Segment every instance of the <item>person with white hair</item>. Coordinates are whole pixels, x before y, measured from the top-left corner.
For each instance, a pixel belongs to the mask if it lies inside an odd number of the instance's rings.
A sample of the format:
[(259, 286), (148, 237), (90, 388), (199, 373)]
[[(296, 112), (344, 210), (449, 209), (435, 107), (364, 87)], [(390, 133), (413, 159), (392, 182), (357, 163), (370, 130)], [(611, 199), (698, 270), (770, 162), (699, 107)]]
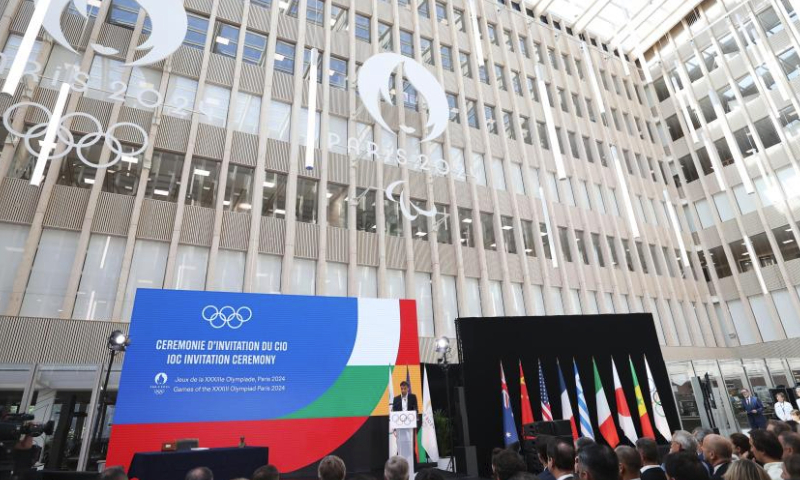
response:
[(696, 454), (698, 450), (698, 443), (695, 437), (687, 431), (683, 430), (678, 430), (673, 433), (669, 452), (674, 453), (682, 451), (690, 452)]
[(409, 480), (409, 466), (407, 461), (404, 457), (398, 456), (392, 456), (386, 461), (384, 469), (384, 480)]

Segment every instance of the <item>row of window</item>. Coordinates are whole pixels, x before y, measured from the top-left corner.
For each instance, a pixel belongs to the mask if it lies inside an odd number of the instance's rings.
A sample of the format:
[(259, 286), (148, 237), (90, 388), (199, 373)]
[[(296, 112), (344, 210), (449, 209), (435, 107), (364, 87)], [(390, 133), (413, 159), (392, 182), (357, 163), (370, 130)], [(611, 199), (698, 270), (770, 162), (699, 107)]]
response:
[[(164, 114), (185, 117), (192, 113), (197, 103), (200, 122), (224, 128), (230, 125), (234, 130), (258, 135), (262, 97), (239, 91), (235, 103), (231, 106), (231, 92), (229, 88), (211, 84), (206, 85), (198, 102), (199, 83), (195, 80), (177, 75), (170, 75), (164, 98)], [(93, 61), (85, 95), (90, 98), (105, 99), (112, 95), (118, 84), (124, 84), (125, 68), (123, 62), (106, 57), (96, 56)], [(151, 95), (159, 89), (162, 78), (160, 71), (146, 67), (134, 67), (126, 91), (122, 94), (126, 105), (153, 111)], [(593, 164), (597, 157), (602, 165), (608, 166), (608, 148), (601, 142), (593, 142), (586, 136), (579, 141), (576, 132), (567, 131), (565, 140), (563, 131), (557, 126), (556, 131), (562, 152), (567, 145), (574, 159), (584, 158)], [(267, 136), (289, 142), (291, 105), (273, 99), (269, 110)], [(43, 85), (52, 87), (56, 78), (64, 71), (69, 71), (77, 60), (75, 54), (59, 46), (55, 46), (45, 66)], [(329, 130), (340, 141), (328, 143), (332, 153), (347, 154), (347, 120), (330, 115)], [(635, 165), (628, 150), (622, 150), (623, 158), (631, 174), (637, 167), (642, 177), (656, 180), (657, 176), (653, 159), (635, 154)], [(503, 130), (508, 138), (517, 139), (517, 134), (510, 111), (502, 110)], [(521, 116), (521, 136), (524, 143), (533, 144), (533, 130), (529, 117)], [(479, 128), (476, 100), (466, 99), (468, 125)], [(499, 129), (496, 119), (495, 107), (487, 104), (484, 108), (489, 130), (496, 133)], [(541, 148), (550, 149), (544, 122), (536, 122), (537, 137)], [(451, 120), (461, 122), (456, 95), (448, 92), (447, 96), (451, 109)], [(369, 125), (357, 124), (357, 136), (365, 143), (372, 140), (372, 129)], [(450, 159), (454, 170), (461, 179), (465, 172), (462, 154)], [(14, 54), (21, 38), (12, 34), (4, 52), (9, 55)], [(418, 139), (409, 135), (406, 148), (410, 154), (419, 153)], [(417, 97), (410, 84), (405, 85), (406, 104)], [(306, 145), (305, 130), (299, 132), (300, 143)], [(308, 114), (307, 109), (301, 109), (301, 124), (305, 124), (304, 119)], [(277, 57), (275, 62), (294, 62), (287, 57)], [(528, 84), (534, 93), (533, 79), (529, 79)], [(398, 147), (382, 145), (392, 152)], [(320, 147), (318, 120), (316, 138)], [(504, 180), (495, 188), (506, 188)], [(591, 108), (591, 100), (586, 99), (587, 110)], [(288, 47), (288, 53), (294, 52), (294, 47)], [(518, 187), (517, 192), (524, 193), (524, 188)], [(385, 137), (384, 142), (393, 140)], [(668, 176), (663, 174), (665, 183)]]
[[(406, 292), (405, 271), (387, 269), (385, 279), (386, 293), (389, 298), (416, 298), (420, 336), (454, 335), (453, 320), (459, 316), (504, 315), (545, 315), (545, 295), (549, 314), (615, 312), (652, 311), (659, 321), (658, 306), (650, 297), (622, 295), (616, 307), (610, 292), (586, 291), (584, 299), (577, 288), (552, 287), (547, 291), (540, 285), (531, 285), (534, 305), (525, 306), (522, 283), (510, 282), (512, 305), (504, 303), (501, 282), (490, 280), (488, 298), (492, 305), (482, 305), (479, 280), (467, 276), (464, 283), (464, 310), (460, 311), (455, 276), (439, 275), (443, 319), (439, 321), (448, 331), (434, 331), (434, 310), (432, 300), (432, 274), (416, 271), (413, 283), (414, 291)], [(72, 263), (78, 248), (78, 232), (45, 229), (42, 233), (19, 315), (35, 317), (59, 317), (66, 292)], [(125, 238), (98, 234), (90, 237), (71, 318), (105, 320), (112, 317), (125, 247)], [(176, 251), (174, 289), (243, 291), (245, 252), (219, 249), (216, 273), (207, 279), (209, 248), (189, 245), (179, 245)], [(163, 288), (169, 247), (168, 243), (140, 239), (135, 242), (132, 261), (124, 292), (122, 321), (130, 319), (136, 288)], [(252, 291), (263, 293), (278, 293), (284, 290), (297, 294), (314, 295), (319, 291), (315, 260), (294, 258), (288, 286), (281, 283), (283, 263), (281, 256), (258, 254)], [(7, 307), (29, 227), (20, 225), (0, 224), (0, 262), (9, 267), (0, 271), (0, 311)], [(348, 296), (348, 264), (326, 262), (325, 295)], [(378, 297), (377, 267), (357, 266), (356, 295), (360, 297)], [(670, 299), (665, 301), (667, 317), (680, 319), (679, 328), (683, 327), (684, 313), (677, 309), (697, 309), (695, 304)], [(668, 323), (665, 327), (674, 332), (676, 326)]]
[[(235, 56), (238, 37), (238, 27), (217, 22), (214, 51), (221, 54)], [(293, 74), (295, 62), (295, 45), (279, 39), (276, 43), (275, 70)], [(347, 61), (332, 55), (328, 72), (331, 86), (347, 89)], [(259, 39), (247, 42), (254, 47), (245, 49), (245, 62), (260, 63), (265, 56), (266, 37), (247, 31), (247, 38)], [(585, 106), (581, 104), (580, 96), (571, 93), (572, 109), (581, 118), (585, 109), (590, 120), (596, 123), (596, 117), (591, 99), (585, 98)], [(634, 135), (632, 124), (636, 126), (640, 138), (645, 139), (643, 123), (637, 116), (632, 121), (629, 115), (623, 111), (622, 116), (629, 135)], [(403, 88), (405, 105), (416, 110), (418, 102), (416, 92), (410, 83), (404, 82)], [(499, 133), (495, 108), (488, 104), (483, 108), (490, 133)], [(413, 56), (413, 38), (411, 32), (400, 30), (401, 53)], [(512, 139), (517, 139), (511, 112), (503, 111), (503, 125), (505, 134)], [(204, 114), (199, 121), (225, 127), (224, 109), (217, 108), (217, 118)], [(469, 125), (479, 129), (480, 122), (475, 112), (475, 102), (467, 99), (467, 112)], [(463, 75), (472, 77), (471, 66), (468, 53), (460, 52), (460, 63)], [(559, 107), (566, 113), (571, 113), (566, 90), (558, 88)], [(532, 136), (528, 118), (522, 117), (522, 139), (532, 145)], [(452, 67), (452, 52), (450, 47), (441, 46), (441, 60), (446, 67)], [(432, 40), (421, 38), (425, 58), (433, 64)], [(520, 72), (512, 71), (512, 85), (516, 94), (523, 95)], [(257, 117), (255, 106), (260, 104), (260, 97), (250, 98), (245, 93), (239, 104), (246, 102), (252, 106), (251, 117)], [(225, 106), (229, 102), (230, 90), (223, 87), (212, 87), (222, 98), (216, 100)], [(460, 121), (457, 108), (457, 100), (453, 94), (447, 94), (451, 107), (451, 120)], [(502, 89), (507, 89), (503, 67), (495, 65), (495, 78)], [(391, 49), (391, 26), (380, 23), (381, 37), (387, 37), (390, 42), (383, 42), (385, 48)], [(534, 78), (529, 76), (526, 80), (527, 88), (535, 101), (539, 100)], [(619, 115), (616, 109), (612, 107), (611, 114), (617, 130), (622, 131)], [(307, 46), (304, 50), (304, 64), (307, 71), (311, 51)], [(489, 82), (486, 66), (480, 66), (481, 81)], [(547, 83), (547, 91), (551, 106), (555, 106), (552, 86)], [(644, 121), (651, 143), (654, 139), (651, 122)], [(527, 39), (520, 37), (519, 44), (524, 53), (528, 53), (526, 45)], [(540, 135), (540, 144), (545, 148), (550, 148), (545, 136)], [(577, 72), (582, 76), (581, 62), (577, 59), (575, 65)], [(564, 56), (563, 65), (570, 73), (569, 61)], [(551, 60), (558, 69), (555, 54), (551, 52)], [(199, 42), (194, 46), (202, 46), (205, 42), (205, 34)], [(322, 68), (318, 68), (318, 82), (322, 79)], [(107, 86), (114, 82), (114, 77), (103, 82)], [(369, 18), (367, 23), (360, 19), (357, 23), (368, 27)], [(625, 80), (626, 91), (630, 99), (630, 88)], [(250, 122), (247, 133), (255, 133)], [(614, 85), (618, 87), (619, 80), (613, 75)], [(603, 123), (608, 127), (607, 118), (602, 115)], [(605, 71), (600, 72), (605, 84)], [(118, 76), (123, 74), (119, 63)], [(573, 143), (572, 152), (577, 152)], [(97, 70), (102, 76), (104, 70)], [(542, 47), (535, 43), (537, 50)], [(637, 88), (636, 95), (641, 99)], [(202, 24), (197, 30), (203, 30)], [(319, 66), (322, 60), (320, 55)]]
[[(778, 181), (776, 184), (767, 180), (762, 176), (757, 177), (752, 180), (754, 186), (755, 196), (747, 194), (744, 185), (740, 184), (732, 187), (733, 196), (738, 209), (738, 214), (732, 206), (727, 193), (723, 191), (710, 196), (711, 201), (705, 198), (699, 200), (694, 203), (701, 229), (710, 228), (714, 225), (716, 217), (722, 222), (733, 219), (740, 214), (744, 215), (756, 211), (755, 194), (764, 208), (781, 202), (783, 198), (789, 199), (797, 197), (800, 193), (800, 181), (791, 164), (774, 170)], [(714, 215), (711, 207), (713, 203), (717, 216)]]
[[(792, 46), (776, 54), (776, 59), (789, 81), (800, 75), (800, 58)], [(668, 72), (668, 78), (660, 77), (654, 80), (653, 84), (658, 99), (661, 103), (670, 97), (667, 81), (670, 81), (675, 88), (680, 89), (684, 88), (683, 82), (675, 67)], [(779, 19), (773, 7), (769, 6), (757, 15), (758, 19), (768, 38), (778, 33), (784, 29), (784, 25)], [(717, 69), (719, 65), (717, 59), (718, 51), (713, 43), (698, 49), (702, 57), (702, 62), (709, 73)], [(726, 56), (741, 53), (732, 32), (724, 32), (717, 37), (722, 55)], [(690, 82), (694, 82), (704, 77), (700, 61), (696, 55), (692, 55), (683, 61)], [(775, 89), (775, 82), (766, 63), (767, 59), (757, 59), (761, 62), (756, 67), (756, 71), (762, 78), (769, 89)], [(748, 40), (744, 44), (759, 41), (756, 28), (748, 18), (739, 30)], [(798, 17), (788, 0), (781, 0), (790, 15), (790, 21), (794, 21)], [(749, 88), (756, 89), (755, 84), (751, 78), (744, 83), (749, 83)], [(741, 78), (737, 81), (742, 89)]]
[[(376, 201), (382, 197), (375, 190), (358, 188), (354, 200), (349, 199), (349, 187), (329, 182), (325, 204), (329, 226), (348, 228), (348, 205), (356, 204), (356, 229), (369, 232), (376, 232)], [(184, 155), (155, 151), (144, 197), (173, 202), (177, 201), (183, 172)], [(187, 205), (212, 208), (216, 206), (222, 164), (213, 160), (196, 157), (192, 162), (185, 200)], [(230, 164), (222, 204), (225, 211), (249, 212), (252, 208), (254, 168)], [(137, 191), (141, 168), (140, 157), (126, 156), (125, 160), (107, 169), (101, 189), (114, 193), (132, 195)], [(262, 195), (262, 215), (285, 218), (287, 175), (276, 172), (267, 172)], [(611, 213), (618, 216), (620, 211), (615, 188), (581, 181), (577, 182), (581, 206), (606, 214), (607, 203)], [(318, 181), (300, 177), (297, 182), (296, 220), (316, 224), (319, 205)], [(57, 184), (87, 188), (94, 184), (97, 171), (82, 162), (72, 153), (62, 162)], [(553, 200), (576, 206), (572, 177), (559, 183), (553, 172), (546, 172), (547, 186)], [(663, 217), (653, 199), (636, 196), (636, 207), (640, 218), (655, 225), (667, 225), (667, 205), (662, 201)], [(397, 202), (383, 199), (387, 234), (404, 236), (403, 217)], [(8, 175), (29, 180), (36, 158), (23, 149), (18, 149)], [(451, 223), (448, 219), (448, 205), (434, 204), (439, 214), (433, 221), (439, 243), (452, 243)], [(470, 209), (458, 208), (459, 241), (470, 248), (476, 246), (472, 229), (473, 214)], [(479, 212), (485, 249), (497, 250), (493, 213)], [(512, 217), (501, 216), (500, 226), (508, 253), (517, 253)], [(521, 219), (525, 254), (536, 257), (533, 222)], [(430, 232), (427, 218), (420, 216), (411, 222), (411, 235), (416, 238), (427, 236)], [(505, 189), (502, 160), (494, 158), (492, 162), (493, 178), (500, 183), (495, 187)], [(522, 194), (525, 190), (520, 164), (511, 164), (512, 181)], [(471, 167), (485, 179), (483, 156), (477, 155)], [(539, 170), (533, 169), (534, 195), (538, 196)], [(423, 200), (411, 199), (412, 203), (424, 210), (428, 208)], [(539, 230), (546, 245), (546, 228), (541, 223)], [(564, 254), (568, 262), (573, 260), (567, 249)], [(551, 253), (546, 246), (544, 254), (549, 258)], [(97, 147), (92, 153), (100, 156)], [(599, 263), (605, 265), (601, 257)]]
[[(240, 27), (217, 21), (211, 50), (218, 54), (236, 58)], [(133, 29), (139, 6), (132, 0), (113, 0), (108, 19), (109, 23)], [(265, 58), (266, 36), (248, 30), (245, 34), (245, 45), (242, 61), (260, 66)], [(189, 13), (189, 29), (184, 43), (190, 47), (204, 49), (209, 19)], [(572, 75), (572, 64), (580, 78), (584, 78), (583, 70), (580, 59), (571, 60), (568, 55), (562, 53), (560, 65), (553, 48), (548, 48), (548, 55), (555, 70), (563, 68), (567, 74)], [(361, 14), (355, 14), (355, 33), (357, 39), (371, 43), (371, 18)], [(347, 10), (331, 4), (330, 21), (333, 31), (348, 30)], [(285, 61), (277, 60), (275, 68), (292, 74), (294, 52), (289, 50), (290, 45), (279, 41), (278, 54), (287, 57)], [(503, 30), (504, 45), (513, 52), (516, 44), (525, 57), (530, 58), (526, 37), (520, 36), (515, 42), (511, 30)], [(323, 23), (324, 2), (317, 0), (309, 0), (307, 11), (307, 21), (319, 25)], [(400, 30), (400, 52), (413, 58), (414, 54), (413, 33), (404, 30)], [(392, 50), (391, 25), (379, 22), (380, 46), (386, 50)], [(421, 37), (420, 44), (423, 60), (431, 65), (435, 64), (432, 39)], [(441, 45), (439, 50), (441, 64), (446, 70), (454, 71), (452, 46)], [(346, 78), (346, 60), (332, 57), (331, 69)], [(491, 42), (500, 46), (500, 41), (495, 24), (487, 23), (487, 33)], [(447, 8), (442, 2), (435, 2), (438, 20), (447, 23)], [(454, 9), (454, 20), (459, 29), (466, 31), (463, 10)], [(464, 66), (468, 66), (468, 54), (460, 51), (462, 74), (472, 77), (471, 72), (464, 72)], [(287, 14), (297, 17), (298, 1), (288, 3)], [(534, 42), (536, 54), (542, 63), (544, 57), (540, 43)], [(611, 75), (617, 94), (621, 94), (619, 77)], [(623, 81), (628, 98), (632, 99), (628, 79)], [(506, 89), (504, 76), (498, 73), (497, 77), (502, 88)], [(423, 14), (427, 13), (427, 2), (421, 2), (420, 10)], [(605, 70), (600, 70), (601, 77), (608, 90)], [(638, 85), (634, 85), (637, 99), (642, 103)], [(488, 84), (488, 77), (482, 70), (480, 78)], [(347, 87), (337, 82), (331, 82), (333, 86)], [(495, 73), (503, 70), (496, 64)]]
[[(780, 143), (780, 137), (774, 127), (772, 118), (766, 117), (754, 122), (754, 125), (760, 141), (765, 150)], [(733, 132), (737, 147), (744, 159), (758, 152), (759, 148), (752, 135), (749, 128), (745, 126)], [(800, 128), (800, 120), (793, 107), (790, 105), (780, 111), (779, 122), (790, 139), (795, 138)], [(721, 138), (713, 142), (714, 149), (723, 167), (731, 165), (735, 159), (726, 138)], [(686, 181), (690, 183), (699, 179), (699, 173), (692, 155), (688, 154), (678, 159)], [(715, 170), (706, 147), (704, 146), (697, 149), (694, 153), (704, 175), (709, 175)], [(676, 176), (676, 183), (681, 180)]]
[[(754, 262), (758, 262), (759, 267), (764, 268), (777, 263), (776, 253), (773, 247), (767, 232), (763, 232), (744, 239), (733, 241), (724, 246), (718, 246), (706, 249), (708, 256), (707, 260), (702, 251), (698, 251), (701, 265), (707, 282), (711, 280), (708, 270), (707, 262), (711, 262), (717, 277), (721, 279), (732, 275), (733, 264), (739, 273), (745, 273), (753, 269)], [(781, 257), (784, 262), (800, 258), (800, 248), (789, 224), (771, 229), (775, 245), (780, 252)]]

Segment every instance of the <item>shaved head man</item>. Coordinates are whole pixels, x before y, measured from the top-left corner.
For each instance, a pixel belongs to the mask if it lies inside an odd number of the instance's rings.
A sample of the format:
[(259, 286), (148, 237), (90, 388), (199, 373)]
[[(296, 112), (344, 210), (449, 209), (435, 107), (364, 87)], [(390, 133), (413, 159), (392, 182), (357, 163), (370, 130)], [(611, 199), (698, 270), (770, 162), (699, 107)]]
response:
[(711, 476), (712, 480), (721, 480), (731, 463), (733, 451), (733, 445), (728, 439), (716, 434), (708, 434), (703, 438), (702, 448), (704, 459), (708, 462), (712, 469)]
[(636, 480), (640, 479), (641, 459), (639, 452), (631, 446), (620, 446), (615, 449), (615, 452), (619, 461), (619, 476), (620, 480)]

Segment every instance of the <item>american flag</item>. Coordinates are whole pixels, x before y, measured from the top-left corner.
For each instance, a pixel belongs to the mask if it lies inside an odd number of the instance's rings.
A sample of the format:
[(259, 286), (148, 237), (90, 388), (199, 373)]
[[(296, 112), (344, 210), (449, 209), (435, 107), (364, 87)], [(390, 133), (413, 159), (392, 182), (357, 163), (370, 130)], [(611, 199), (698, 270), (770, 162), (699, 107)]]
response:
[(539, 384), (541, 401), (541, 405), (542, 415), (543, 421), (552, 421), (553, 419), (551, 410), (550, 403), (545, 384), (544, 379), (541, 363), (539, 360)]

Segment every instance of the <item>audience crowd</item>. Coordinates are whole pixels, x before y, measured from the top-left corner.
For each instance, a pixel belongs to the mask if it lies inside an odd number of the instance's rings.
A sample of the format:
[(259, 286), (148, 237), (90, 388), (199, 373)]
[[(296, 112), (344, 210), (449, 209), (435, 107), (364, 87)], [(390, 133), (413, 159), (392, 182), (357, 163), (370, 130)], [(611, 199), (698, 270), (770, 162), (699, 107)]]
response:
[[(634, 446), (622, 445), (614, 449), (587, 438), (581, 438), (574, 442), (560, 437), (541, 437), (536, 440), (534, 456), (539, 460), (527, 463), (517, 448), (495, 448), (492, 453), (491, 464), (492, 480), (800, 480), (800, 435), (797, 422), (770, 420), (764, 429), (752, 429), (748, 435), (736, 432), (727, 438), (708, 429), (698, 427), (692, 432), (681, 430), (674, 432), (668, 450), (649, 438), (640, 438)], [(413, 479), (409, 479), (409, 465), (403, 457), (393, 456), (385, 464), (382, 480), (445, 480), (442, 470), (430, 468), (420, 470)], [(344, 480), (347, 474), (345, 463), (341, 458), (331, 455), (322, 459), (317, 470), (318, 480)], [(249, 479), (217, 479), (222, 480), (280, 480), (280, 472), (272, 464), (256, 469)], [(204, 466), (188, 471), (184, 480), (214, 480), (213, 472)], [(127, 480), (127, 476), (122, 468), (114, 467), (103, 471), (99, 480)], [(352, 480), (377, 480), (369, 475), (354, 475)]]
[(674, 432), (669, 447), (660, 447), (653, 439), (645, 438), (639, 439), (634, 446), (620, 445), (615, 450), (584, 437), (575, 442), (553, 437), (537, 439), (535, 447), (541, 471), (532, 472), (515, 449), (495, 449), (492, 456), (493, 480), (755, 480), (800, 480), (800, 436), (797, 422), (771, 420), (765, 423), (765, 429), (752, 429), (749, 434), (735, 433), (727, 438), (708, 429), (698, 427), (692, 432), (681, 430)]

